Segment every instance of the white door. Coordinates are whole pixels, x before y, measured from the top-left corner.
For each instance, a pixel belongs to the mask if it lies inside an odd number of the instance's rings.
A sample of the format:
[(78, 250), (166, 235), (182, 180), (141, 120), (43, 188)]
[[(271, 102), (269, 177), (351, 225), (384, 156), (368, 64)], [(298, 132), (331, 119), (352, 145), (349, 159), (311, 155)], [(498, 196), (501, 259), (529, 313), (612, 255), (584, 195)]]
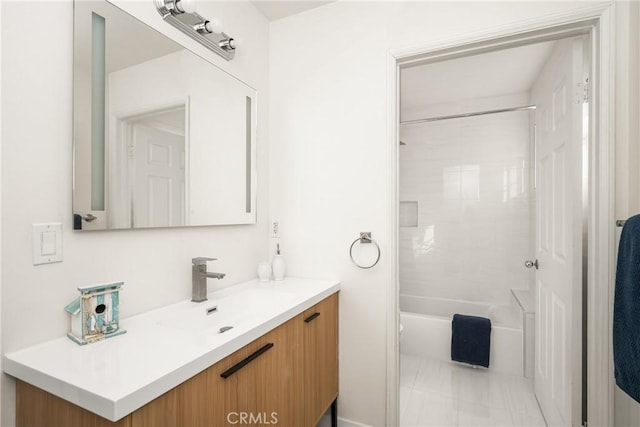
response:
[(133, 128), (134, 156), (133, 206), (133, 219), (134, 227), (155, 227), (184, 225), (185, 197), (185, 143), (184, 136), (142, 123), (134, 123)]
[(558, 41), (532, 89), (532, 101), (537, 107), (535, 114), (537, 131), (536, 145), (537, 186), (536, 238), (536, 254), (539, 264), (535, 280), (537, 310), (536, 320), (535, 394), (549, 426), (577, 426), (581, 424), (582, 380), (582, 321), (581, 250), (582, 238), (581, 221), (582, 175), (583, 49), (583, 38), (575, 38)]

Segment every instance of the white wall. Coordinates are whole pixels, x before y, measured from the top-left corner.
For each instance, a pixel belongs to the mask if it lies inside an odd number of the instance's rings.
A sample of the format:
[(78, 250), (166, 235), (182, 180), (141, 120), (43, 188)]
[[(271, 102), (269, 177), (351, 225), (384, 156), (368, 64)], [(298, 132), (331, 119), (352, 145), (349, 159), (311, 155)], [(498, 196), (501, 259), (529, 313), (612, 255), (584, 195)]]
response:
[[(69, 325), (63, 307), (77, 295), (77, 286), (123, 279), (126, 283), (122, 296), (122, 315), (127, 316), (190, 297), (191, 287), (191, 258), (195, 256), (211, 256), (219, 258), (211, 268), (228, 274), (222, 281), (210, 281), (209, 290), (253, 278), (259, 261), (267, 259), (268, 149), (268, 55), (269, 33), (267, 20), (248, 2), (202, 3), (200, 9), (202, 15), (220, 17), (231, 35), (238, 35), (240, 46), (235, 59), (228, 63), (197, 44), (195, 51), (257, 89), (259, 93), (258, 150), (258, 225), (76, 233), (72, 231), (71, 201), (72, 127), (72, 55), (73, 5), (71, 1), (45, 2), (6, 2), (2, 1), (2, 163), (1, 168), (2, 216), (2, 265), (11, 267), (2, 269), (2, 351), (9, 352), (46, 340), (64, 336)], [(31, 263), (31, 224), (39, 222), (63, 222), (64, 262), (34, 267)], [(149, 1), (123, 3), (130, 9), (164, 33), (192, 46), (194, 42), (162, 20)], [(7, 375), (2, 376), (2, 427), (14, 424), (14, 383)]]
[[(336, 276), (342, 279), (340, 345), (340, 411), (342, 417), (381, 427), (385, 421), (386, 381), (386, 315), (388, 288), (394, 286), (388, 278), (393, 276), (391, 230), (393, 194), (389, 165), (394, 161), (396, 151), (389, 136), (388, 107), (395, 100), (387, 94), (389, 50), (431, 45), (436, 42), (580, 7), (587, 3), (551, 2), (355, 2), (341, 1), (273, 22), (271, 26), (271, 112), (270, 127), (271, 153), (270, 207), (272, 216), (281, 218), (282, 246), (291, 274), (307, 276)], [(382, 247), (382, 261), (372, 270), (359, 270), (349, 262), (348, 248), (360, 231), (371, 231)]]
[[(624, 219), (640, 212), (640, 119), (640, 56), (640, 2), (618, 2), (617, 25), (619, 29), (617, 41), (616, 107), (616, 198), (615, 215), (616, 219)], [(640, 405), (615, 386), (615, 406), (614, 415), (615, 427), (631, 427), (640, 425)], [(621, 230), (618, 229), (616, 235), (616, 249)], [(623, 36), (628, 33), (628, 37)]]
[[(2, 342), (2, 301), (1, 297), (2, 293), (2, 245), (0, 244), (0, 354), (4, 354)], [(2, 175), (2, 132), (2, 102), (0, 102), (0, 178)], [(2, 43), (0, 43), (0, 101), (2, 98)], [(2, 202), (1, 191), (0, 194), (0, 242), (2, 241)], [(2, 409), (2, 398), (3, 394), (2, 391), (3, 387), (0, 383), (0, 423), (4, 412)], [(2, 13), (3, 5), (0, 1), (0, 36), (2, 33)], [(0, 362), (0, 367), (2, 367), (3, 362)]]
[[(639, 79), (629, 79), (622, 76), (617, 87), (618, 102), (616, 106), (618, 125), (622, 131), (618, 134), (616, 152), (616, 218), (623, 219), (640, 212), (640, 178), (638, 166), (640, 162), (640, 148), (636, 141), (640, 140), (640, 121), (636, 120), (640, 113), (638, 99), (640, 99), (640, 86)], [(618, 52), (619, 60), (624, 67), (618, 70), (619, 74), (627, 71), (637, 76), (639, 72), (640, 44), (640, 4), (636, 2), (626, 3), (619, 4), (618, 20), (619, 26), (627, 29), (630, 33), (630, 37), (618, 39)], [(620, 427), (640, 425), (640, 405), (616, 387), (615, 398), (615, 426)], [(619, 232), (615, 235), (619, 238)]]
[(617, 48), (616, 59), (618, 66), (616, 73), (616, 126), (618, 130), (616, 137), (616, 217), (623, 219), (640, 212), (640, 169), (637, 164), (640, 157), (640, 123), (638, 119), (640, 112), (638, 98), (640, 91), (639, 66), (640, 50), (640, 2), (617, 2), (617, 25), (620, 30), (616, 39)]
[[(399, 273), (401, 294), (458, 299), (508, 305), (511, 298), (510, 289), (529, 289), (531, 274), (523, 265), (524, 260), (531, 258), (530, 213), (534, 193), (530, 177), (531, 164), (530, 111), (519, 111), (403, 126), (400, 131), (401, 139), (408, 144), (400, 147), (399, 164), (399, 201), (415, 201), (418, 205), (418, 227), (399, 227)], [(461, 112), (490, 110), (497, 105), (506, 108), (529, 104), (529, 93), (478, 99), (474, 108), (465, 107), (465, 102), (447, 106), (449, 111)], [(409, 120), (421, 117), (404, 110), (401, 115)], [(428, 117), (440, 116), (434, 105)], [(485, 249), (491, 244), (491, 252)]]

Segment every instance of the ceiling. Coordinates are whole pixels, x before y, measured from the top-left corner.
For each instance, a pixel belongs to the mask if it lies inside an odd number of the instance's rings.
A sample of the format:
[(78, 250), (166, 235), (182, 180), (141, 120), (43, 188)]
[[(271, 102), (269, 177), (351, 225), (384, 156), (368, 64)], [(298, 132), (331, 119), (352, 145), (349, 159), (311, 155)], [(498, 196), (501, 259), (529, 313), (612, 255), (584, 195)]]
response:
[(303, 12), (311, 9), (331, 3), (337, 0), (325, 1), (311, 1), (289, 0), (282, 1), (260, 0), (252, 0), (252, 2), (257, 9), (270, 21), (272, 21)]
[(445, 61), (405, 68), (401, 70), (401, 112), (408, 112), (422, 110), (431, 105), (453, 103), (473, 99), (528, 92), (549, 56), (555, 43), (552, 41), (492, 52)]

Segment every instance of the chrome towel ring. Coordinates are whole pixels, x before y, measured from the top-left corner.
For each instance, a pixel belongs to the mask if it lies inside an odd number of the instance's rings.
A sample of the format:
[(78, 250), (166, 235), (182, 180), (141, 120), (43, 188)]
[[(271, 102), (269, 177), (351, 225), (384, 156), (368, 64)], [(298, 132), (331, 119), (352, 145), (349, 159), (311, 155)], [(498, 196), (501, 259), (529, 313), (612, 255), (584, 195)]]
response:
[[(372, 232), (360, 232), (360, 237), (353, 241), (353, 243), (351, 244), (349, 252), (351, 260), (353, 264), (362, 269), (369, 269), (375, 266), (379, 261), (381, 256), (381, 252), (380, 247), (376, 241), (371, 238)], [(357, 263), (353, 257), (353, 246), (358, 242), (364, 244), (373, 243), (376, 247), (378, 252), (376, 260), (371, 265), (367, 266), (363, 266)]]

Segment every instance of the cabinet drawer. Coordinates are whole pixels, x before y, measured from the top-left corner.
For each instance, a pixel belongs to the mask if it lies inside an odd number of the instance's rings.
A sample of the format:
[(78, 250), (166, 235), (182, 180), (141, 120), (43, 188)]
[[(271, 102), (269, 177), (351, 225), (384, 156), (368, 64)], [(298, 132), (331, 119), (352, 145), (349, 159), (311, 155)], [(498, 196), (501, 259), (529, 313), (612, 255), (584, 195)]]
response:
[(338, 392), (338, 294), (335, 293), (302, 313), (303, 354), (304, 380), (303, 384), (305, 399), (304, 412), (305, 426), (315, 426), (337, 396)]

